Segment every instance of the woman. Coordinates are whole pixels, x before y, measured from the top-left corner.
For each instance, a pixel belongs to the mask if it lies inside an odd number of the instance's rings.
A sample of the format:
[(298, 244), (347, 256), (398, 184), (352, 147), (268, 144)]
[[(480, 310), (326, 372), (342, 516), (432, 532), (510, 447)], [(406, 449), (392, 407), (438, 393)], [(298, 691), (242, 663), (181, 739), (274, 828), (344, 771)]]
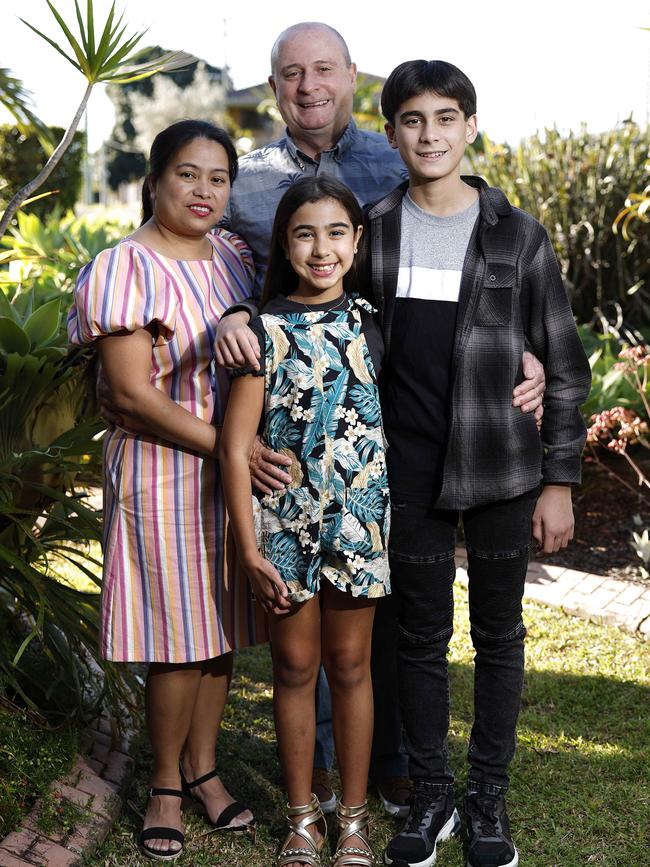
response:
[(237, 155), (226, 133), (212, 124), (193, 120), (175, 123), (157, 136), (151, 150), (151, 168), (143, 186), (143, 224), (114, 248), (101, 252), (80, 274), (68, 325), (71, 343), (95, 343), (114, 406), (125, 420), (124, 426), (110, 426), (105, 439), (105, 538), (101, 636), (101, 652), (107, 660), (149, 663), (145, 697), (147, 723), (154, 759), (151, 793), (139, 842), (147, 857), (173, 861), (183, 849), (181, 802), (183, 792), (198, 801), (215, 827), (239, 831), (251, 826), (253, 815), (226, 792), (214, 769), (216, 741), (232, 672), (232, 648), (253, 643), (264, 628), (244, 582), (238, 582), (231, 547), (225, 545), (226, 520), (215, 459), (228, 384), (215, 374), (213, 344), (217, 320), (228, 306), (250, 295), (252, 272), (250, 252), (238, 237), (224, 231), (208, 234), (223, 214), (237, 169)]

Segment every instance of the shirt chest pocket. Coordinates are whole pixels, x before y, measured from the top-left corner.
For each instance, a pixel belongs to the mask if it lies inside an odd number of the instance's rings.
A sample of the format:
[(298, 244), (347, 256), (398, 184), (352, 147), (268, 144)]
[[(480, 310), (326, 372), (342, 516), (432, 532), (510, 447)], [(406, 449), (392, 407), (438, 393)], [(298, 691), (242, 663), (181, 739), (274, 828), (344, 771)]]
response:
[(494, 327), (511, 325), (512, 319), (512, 307), (516, 281), (516, 268), (512, 265), (497, 263), (490, 263), (487, 268), (485, 280), (482, 290), (475, 321), (475, 325), (481, 327)]

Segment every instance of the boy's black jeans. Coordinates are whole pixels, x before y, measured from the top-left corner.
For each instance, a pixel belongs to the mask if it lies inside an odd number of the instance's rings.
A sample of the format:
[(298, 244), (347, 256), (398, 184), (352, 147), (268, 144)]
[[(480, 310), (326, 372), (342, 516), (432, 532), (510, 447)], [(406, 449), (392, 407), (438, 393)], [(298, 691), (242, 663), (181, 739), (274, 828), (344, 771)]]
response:
[[(469, 748), (469, 781), (508, 788), (507, 768), (515, 752), (515, 731), (523, 685), (525, 628), (522, 621), (522, 600), (531, 539), (532, 515), (539, 492), (538, 488), (518, 497), (473, 508), (462, 513), (468, 560), (471, 637), (475, 650), (474, 719)], [(455, 535), (459, 512), (432, 509), (420, 504), (393, 502), (390, 547), (391, 581), (397, 604), (399, 629), (398, 664), (402, 713), (411, 779), (450, 785), (454, 780), (447, 758), (447, 737), (449, 722), (448, 646), (453, 630), (453, 596)]]

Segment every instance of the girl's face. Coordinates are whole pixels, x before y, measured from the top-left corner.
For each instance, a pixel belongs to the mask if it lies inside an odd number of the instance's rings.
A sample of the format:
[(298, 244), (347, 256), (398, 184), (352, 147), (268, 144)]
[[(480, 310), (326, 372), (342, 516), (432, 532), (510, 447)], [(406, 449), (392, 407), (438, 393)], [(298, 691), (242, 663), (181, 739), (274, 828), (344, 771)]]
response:
[(327, 198), (314, 202), (307, 202), (295, 211), (288, 223), (286, 237), (286, 255), (299, 279), (297, 294), (316, 299), (320, 302), (331, 301), (343, 292), (343, 278), (352, 265), (362, 231), (362, 226), (353, 226), (349, 215), (343, 205), (336, 199)]
[(229, 196), (230, 188), (228, 156), (222, 145), (205, 138), (197, 138), (179, 149), (169, 162), (163, 174), (152, 188), (153, 208), (155, 219), (169, 230), (183, 237), (199, 237), (204, 235), (222, 218)]

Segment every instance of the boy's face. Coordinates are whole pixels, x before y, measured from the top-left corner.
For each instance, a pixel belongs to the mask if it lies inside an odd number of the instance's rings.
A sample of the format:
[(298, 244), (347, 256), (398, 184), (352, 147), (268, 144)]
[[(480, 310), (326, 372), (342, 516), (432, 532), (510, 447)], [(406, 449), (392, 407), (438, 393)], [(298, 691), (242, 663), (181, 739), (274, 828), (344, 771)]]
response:
[(460, 174), (459, 167), (467, 144), (471, 144), (477, 136), (476, 114), (466, 119), (456, 99), (438, 95), (433, 92), (426, 92), (407, 100), (400, 105), (395, 115), (394, 124), (386, 123), (385, 130), (391, 147), (398, 149), (403, 160), (407, 167), (411, 181), (417, 183), (428, 183)]

